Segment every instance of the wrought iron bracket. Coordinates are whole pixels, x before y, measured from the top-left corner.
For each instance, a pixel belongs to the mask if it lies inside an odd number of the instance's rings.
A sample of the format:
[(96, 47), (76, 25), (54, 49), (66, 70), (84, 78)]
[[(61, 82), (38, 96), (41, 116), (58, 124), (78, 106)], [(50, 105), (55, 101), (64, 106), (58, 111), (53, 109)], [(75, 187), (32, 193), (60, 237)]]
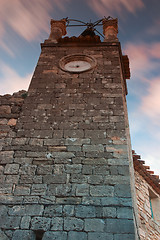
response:
[[(88, 30), (89, 29), (90, 29), (94, 31), (95, 31), (104, 38), (104, 35), (99, 32), (96, 28), (96, 26), (100, 26), (103, 25), (102, 22), (103, 20), (107, 20), (114, 19), (110, 16), (106, 17), (108, 18), (104, 17), (103, 19), (98, 20), (94, 22), (91, 22), (91, 19), (90, 22), (84, 22), (80, 20), (72, 19), (67, 18), (69, 17), (64, 18), (66, 21), (66, 27), (79, 27), (86, 26)], [(73, 25), (72, 23), (73, 21)], [(75, 21), (75, 25), (74, 23)]]

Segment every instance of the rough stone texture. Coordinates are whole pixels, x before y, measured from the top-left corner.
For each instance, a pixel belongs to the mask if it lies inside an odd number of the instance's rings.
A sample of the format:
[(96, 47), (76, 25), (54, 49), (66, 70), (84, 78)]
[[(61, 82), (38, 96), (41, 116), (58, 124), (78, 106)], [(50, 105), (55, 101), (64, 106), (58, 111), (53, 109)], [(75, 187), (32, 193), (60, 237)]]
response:
[[(0, 161), (1, 173), (0, 201), (4, 206), (0, 223), (4, 231), (10, 231), (10, 239), (35, 239), (36, 231), (44, 231), (43, 240), (65, 240), (80, 239), (85, 240), (98, 239), (121, 240), (127, 236), (134, 238), (134, 227), (130, 178), (130, 164), (128, 142), (126, 131), (128, 124), (126, 113), (125, 86), (120, 46), (118, 42), (103, 43), (63, 44), (43, 43), (42, 51), (27, 94), (20, 92), (12, 96), (6, 95), (0, 98), (1, 111), (0, 122), (0, 146), (1, 150)], [(59, 68), (59, 60), (66, 55), (75, 54), (82, 54), (82, 52), (95, 58), (97, 62), (96, 67), (86, 72), (80, 73), (70, 73), (63, 71)]]
[[(152, 188), (138, 172), (135, 172), (136, 187), (137, 201), (138, 210), (139, 218), (139, 231), (140, 239), (143, 240), (149, 239), (154, 240), (159, 240), (160, 232), (160, 219), (158, 220), (152, 217), (151, 210), (151, 208), (149, 198), (150, 195), (149, 190), (150, 188), (154, 193), (154, 191)], [(156, 208), (154, 212), (153, 210), (153, 216), (155, 212), (155, 211), (159, 213), (159, 206), (157, 206), (157, 210)], [(156, 193), (157, 197), (160, 198), (159, 194)]]

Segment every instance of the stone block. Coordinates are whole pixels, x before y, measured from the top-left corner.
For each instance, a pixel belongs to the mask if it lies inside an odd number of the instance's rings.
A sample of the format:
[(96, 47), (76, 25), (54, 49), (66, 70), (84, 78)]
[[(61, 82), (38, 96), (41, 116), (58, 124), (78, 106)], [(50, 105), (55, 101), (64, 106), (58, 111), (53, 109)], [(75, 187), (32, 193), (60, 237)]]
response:
[(75, 155), (75, 154), (71, 152), (52, 152), (52, 156), (56, 158), (62, 158), (69, 159), (76, 156)]
[(129, 176), (129, 167), (127, 166), (118, 166), (118, 174), (121, 175), (125, 176)]
[[(0, 175), (0, 183), (4, 183), (6, 178), (6, 176), (4, 175)], [(7, 183), (7, 182), (6, 181), (6, 183)]]
[(134, 232), (134, 224), (133, 220), (123, 219), (109, 219), (109, 218), (105, 220), (106, 222), (105, 232), (111, 233), (115, 234), (114, 233), (122, 234), (122, 233), (126, 234), (128, 233), (133, 234)]
[(80, 206), (76, 206), (75, 209), (75, 216), (81, 218), (88, 218), (95, 217), (96, 215), (95, 207), (93, 206), (88, 206), (78, 205)]
[(9, 240), (8, 236), (1, 230), (0, 231), (0, 239), (3, 240)]
[(23, 216), (21, 220), (21, 223), (20, 228), (23, 229), (29, 229), (30, 224), (31, 220), (31, 217), (29, 216)]
[(107, 138), (106, 137), (106, 131), (102, 130), (93, 130), (95, 131), (91, 130), (85, 130), (85, 137), (90, 138), (92, 139), (90, 140), (94, 139), (98, 139), (96, 138), (101, 139)]
[(43, 182), (46, 184), (53, 184), (51, 183), (57, 184), (61, 184), (66, 183), (67, 179), (67, 174), (56, 174), (52, 175), (45, 175), (43, 178)]
[(6, 164), (4, 171), (4, 174), (12, 174), (10, 175), (14, 174), (12, 175), (17, 174), (18, 174), (19, 168), (19, 164)]
[(40, 196), (39, 203), (41, 204), (43, 204), (48, 205), (46, 204), (50, 205), (48, 204), (54, 204), (55, 202), (55, 196)]
[(104, 197), (102, 198), (101, 199), (101, 204), (104, 206), (126, 206), (131, 207), (132, 205), (132, 200), (131, 198), (127, 198), (113, 197)]
[(86, 197), (82, 197), (82, 204), (87, 205), (92, 205), (97, 206), (101, 205), (101, 197), (94, 197), (88, 196)]
[(13, 138), (12, 143), (12, 145), (25, 145), (26, 141), (27, 143), (27, 138)]
[(85, 226), (84, 230), (88, 232), (104, 232), (105, 225), (105, 221), (102, 219), (98, 219), (94, 218), (96, 219), (85, 219)]
[(38, 184), (42, 183), (42, 176), (36, 176), (38, 175), (34, 176), (33, 177), (33, 183), (38, 183), (36, 184), (40, 183)]
[(117, 208), (117, 218), (129, 219), (133, 219), (133, 212), (132, 208), (124, 207), (119, 208), (121, 207)]
[(107, 218), (105, 217), (110, 218), (116, 218), (117, 214), (116, 209), (115, 207), (103, 207), (102, 209), (103, 213), (103, 217), (104, 217)]
[(3, 120), (3, 118), (1, 119), (0, 120), (0, 125), (6, 125), (8, 121), (8, 120), (4, 118)]
[(6, 183), (18, 184), (19, 178), (19, 176), (17, 175), (7, 175), (6, 178)]
[(53, 169), (53, 165), (40, 165), (39, 167), (38, 165), (37, 171), (37, 175), (43, 175), (52, 174)]
[(12, 240), (21, 240), (19, 239), (28, 240), (35, 240), (35, 235), (33, 231), (29, 230), (16, 230), (13, 235), (13, 236)]
[(52, 217), (51, 224), (51, 230), (56, 231), (62, 231), (63, 229), (63, 218), (59, 217), (54, 217), (53, 219)]
[(0, 194), (7, 194), (12, 193), (12, 184), (2, 184), (4, 185), (0, 186)]
[(108, 117), (106, 116), (94, 116), (93, 118), (93, 122), (100, 123), (98, 122), (103, 122), (104, 123), (109, 121)]
[(70, 184), (59, 184), (58, 186), (57, 184), (55, 191), (56, 189), (55, 194), (57, 197), (68, 196), (73, 195), (71, 193), (73, 192), (71, 191), (75, 189), (72, 189), (72, 185)]
[(87, 183), (88, 179), (88, 176), (87, 175), (77, 174), (72, 174), (70, 178), (70, 182), (73, 183), (77, 183), (81, 184), (83, 181), (83, 183)]
[(94, 185), (98, 185), (103, 183), (103, 176), (99, 175), (90, 175), (92, 176), (88, 176), (88, 183)]
[(78, 152), (82, 151), (81, 146), (74, 145), (72, 146), (68, 145), (67, 147), (67, 151)]
[(46, 153), (47, 152), (27, 152), (27, 157), (31, 157), (38, 158), (45, 157)]
[(54, 152), (63, 152), (67, 151), (67, 147), (65, 146), (49, 146), (48, 149), (49, 151)]
[(51, 218), (41, 217), (33, 217), (31, 221), (31, 229), (34, 230), (41, 230), (46, 231), (50, 229), (50, 226)]
[(62, 198), (56, 197), (56, 203), (59, 204), (76, 204), (76, 205), (81, 203), (81, 198), (77, 197), (64, 197)]
[(108, 165), (108, 159), (104, 158), (86, 158), (82, 160), (82, 163), (85, 165), (94, 165), (92, 166), (97, 165)]
[(126, 240), (135, 240), (135, 234), (114, 234), (114, 240), (123, 240), (121, 239)]
[(82, 130), (64, 130), (64, 138), (84, 138), (84, 131)]
[(33, 177), (34, 179), (33, 175), (29, 175), (25, 174), (26, 175), (21, 175), (20, 178), (19, 183), (22, 184), (32, 184), (33, 182)]
[(29, 196), (24, 196), (24, 198), (23, 202), (26, 204), (35, 204), (39, 202), (39, 196), (35, 196), (27, 195)]
[(104, 152), (104, 146), (101, 144), (97, 144), (99, 145), (83, 145), (83, 151), (86, 152)]
[(37, 166), (35, 165), (25, 164), (21, 166), (19, 170), (19, 172), (22, 176), (22, 174), (26, 175), (25, 174), (32, 176), (30, 175), (35, 175), (36, 170)]
[(95, 166), (93, 169), (93, 174), (96, 175), (96, 174), (99, 175), (109, 175), (109, 171), (108, 166), (105, 166), (101, 165), (103, 166), (97, 165), (99, 166)]
[(78, 186), (77, 184), (76, 191), (76, 196), (88, 196), (89, 194), (89, 185), (87, 184), (79, 184)]
[(109, 184), (115, 185), (118, 184), (124, 184), (122, 183), (126, 182), (124, 183), (129, 182), (130, 178), (130, 176), (126, 176), (118, 175), (114, 176), (116, 175), (107, 175), (109, 176), (104, 176), (104, 184), (108, 185)]
[(83, 165), (82, 172), (82, 174), (87, 175), (92, 175), (93, 171), (93, 166), (91, 165), (92, 166), (88, 165)]
[(44, 216), (49, 217), (63, 216), (62, 215), (62, 206), (60, 205), (52, 205), (50, 206), (46, 206), (44, 212)]
[[(55, 159), (56, 164), (54, 164), (54, 174), (51, 176), (55, 176), (55, 178), (57, 178), (59, 174), (59, 177), (66, 176), (64, 167), (65, 165), (65, 164), (73, 162), (70, 160), (72, 159)], [(62, 163), (64, 164), (61, 164)], [(56, 179), (55, 180), (56, 182)]]
[(58, 139), (53, 138), (51, 139), (44, 139), (44, 146), (45, 146), (48, 145), (46, 146), (60, 145), (60, 144), (63, 140), (58, 138)]
[(88, 138), (83, 138), (85, 139), (81, 138), (66, 138), (65, 143), (65, 145), (68, 145), (75, 146), (73, 145), (77, 146), (81, 146), (85, 144), (90, 144), (90, 139)]
[(13, 161), (13, 157), (14, 151), (1, 151), (0, 158), (0, 163), (3, 164), (12, 163)]
[(70, 231), (79, 231), (83, 230), (84, 226), (84, 221), (81, 219), (73, 217), (66, 217), (68, 218), (64, 218), (64, 230), (68, 231), (72, 230)]
[(127, 197), (130, 198), (131, 196), (131, 190), (130, 185), (126, 184), (119, 184), (115, 185), (115, 196), (121, 197), (125, 197), (123, 198)]
[[(104, 233), (100, 232), (95, 232), (97, 233), (93, 232), (89, 232), (88, 235), (88, 240), (114, 240), (114, 238), (113, 234)], [(123, 238), (122, 238), (118, 240), (123, 240)], [(128, 240), (130, 240), (129, 238)]]
[(10, 114), (11, 112), (11, 107), (8, 105), (1, 105), (0, 108), (0, 114)]
[(109, 165), (113, 166), (111, 165), (117, 166), (115, 165), (121, 166), (119, 165), (124, 166), (129, 166), (129, 162), (128, 159), (123, 158), (125, 159), (118, 159), (114, 158), (112, 159), (108, 159), (108, 165), (111, 166)]
[(35, 216), (33, 215), (41, 216), (43, 212), (44, 206), (42, 205), (34, 204), (30, 205), (32, 204), (28, 205), (17, 205), (12, 207), (9, 211), (9, 215), (20, 216)]
[[(43, 146), (43, 142), (48, 140), (39, 139), (35, 138), (31, 138), (29, 141), (29, 145), (36, 146), (41, 146), (42, 147)], [(44, 143), (44, 145), (45, 145), (45, 144)]]
[(90, 186), (90, 192), (91, 196), (99, 196), (104, 197), (102, 196), (111, 197), (114, 195), (114, 187), (110, 186)]
[(2, 216), (4, 217), (0, 219), (0, 228), (3, 229), (3, 228), (6, 229), (19, 229), (20, 225), (20, 223), (21, 217), (15, 216), (17, 217), (13, 216)]
[(22, 186), (19, 185), (17, 186), (16, 187), (14, 191), (14, 195), (29, 195), (30, 194), (30, 190), (31, 186), (26, 186), (20, 185)]
[(67, 232), (57, 231), (49, 231), (45, 232), (43, 236), (43, 240), (52, 240), (50, 239), (55, 240), (67, 240)]
[(2, 166), (0, 166), (0, 174), (2, 175), (4, 171), (4, 167)]
[(88, 238), (87, 237), (87, 233), (83, 232), (69, 231), (68, 234), (68, 240), (87, 240)]
[(46, 193), (47, 185), (45, 184), (33, 184), (31, 190), (31, 195), (45, 195)]
[(17, 157), (15, 158), (14, 159), (14, 163), (23, 164), (29, 165), (32, 164), (32, 160), (34, 159), (30, 158), (25, 157), (27, 158), (24, 157)]
[(0, 206), (0, 215), (1, 217), (6, 216), (7, 216), (8, 209), (7, 206), (1, 205)]
[(75, 212), (75, 207), (72, 205), (65, 205), (63, 208), (63, 216), (67, 216), (66, 217), (70, 216), (74, 216)]
[(14, 196), (10, 195), (7, 199), (6, 196), (7, 195), (0, 195), (0, 203), (3, 204), (21, 204), (22, 203), (24, 198), (22, 197), (24, 196)]
[(68, 174), (76, 174), (81, 173), (82, 168), (82, 164), (66, 164), (65, 167), (65, 172)]

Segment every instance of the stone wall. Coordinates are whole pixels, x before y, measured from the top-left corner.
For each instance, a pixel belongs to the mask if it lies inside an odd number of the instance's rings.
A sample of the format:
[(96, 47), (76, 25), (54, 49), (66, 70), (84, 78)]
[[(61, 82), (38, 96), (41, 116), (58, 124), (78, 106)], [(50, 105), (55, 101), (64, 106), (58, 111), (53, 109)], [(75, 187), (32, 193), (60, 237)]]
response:
[[(14, 128), (9, 129), (4, 136), (0, 160), (1, 161), (2, 183), (0, 192), (1, 210), (1, 217), (0, 224), (3, 231), (1, 233), (2, 239), (35, 239), (39, 235), (42, 240), (52, 239), (71, 240), (75, 239), (88, 240), (106, 239), (111, 240), (131, 240), (135, 239), (129, 165), (128, 145), (126, 133), (127, 122), (124, 111), (126, 107), (124, 84), (121, 61), (120, 43), (85, 44), (79, 45), (43, 44), (41, 54), (19, 117), (17, 123), (14, 115)], [(97, 64), (96, 68), (80, 74), (72, 74), (62, 71), (59, 67), (59, 60), (67, 54), (82, 53), (95, 57)], [(13, 107), (7, 106), (8, 112)], [(4, 124), (8, 124), (7, 119)]]
[[(150, 189), (154, 192), (155, 192), (153, 188), (148, 184), (140, 174), (136, 171), (135, 174), (135, 183), (137, 199), (138, 212), (139, 216), (139, 229), (140, 239), (143, 240), (159, 240), (160, 236), (160, 226), (158, 222), (152, 217), (150, 204), (149, 197), (149, 189)], [(157, 210), (159, 213), (159, 208)], [(160, 197), (159, 195), (158, 193), (158, 197)]]
[(11, 137), (12, 137), (15, 135), (12, 130), (13, 130), (15, 125), (16, 125), (18, 117), (19, 117), (24, 100), (26, 98), (27, 94), (27, 92), (23, 90), (22, 90), (18, 92), (13, 94), (13, 95), (8, 94), (1, 96), (0, 97), (0, 138)]

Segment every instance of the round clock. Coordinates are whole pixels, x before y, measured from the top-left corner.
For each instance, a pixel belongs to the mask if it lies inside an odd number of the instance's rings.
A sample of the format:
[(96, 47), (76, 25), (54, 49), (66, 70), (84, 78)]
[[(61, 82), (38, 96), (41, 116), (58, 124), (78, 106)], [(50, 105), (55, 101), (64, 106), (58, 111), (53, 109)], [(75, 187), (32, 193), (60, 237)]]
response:
[(66, 71), (74, 73), (78, 73), (86, 71), (91, 69), (96, 66), (96, 61), (93, 57), (85, 55), (79, 54), (76, 54), (72, 55), (68, 55), (62, 58), (59, 63), (60, 68), (64, 71)]

